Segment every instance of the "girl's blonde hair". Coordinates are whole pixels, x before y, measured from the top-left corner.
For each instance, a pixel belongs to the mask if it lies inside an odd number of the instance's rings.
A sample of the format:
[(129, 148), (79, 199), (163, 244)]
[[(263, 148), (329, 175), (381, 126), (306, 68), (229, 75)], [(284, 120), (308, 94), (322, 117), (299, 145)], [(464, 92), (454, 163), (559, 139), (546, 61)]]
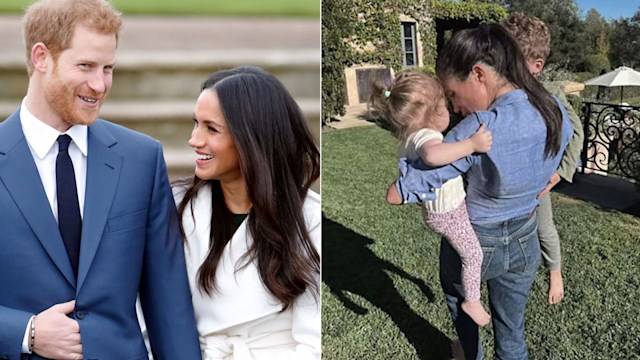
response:
[(382, 81), (378, 81), (373, 84), (373, 90), (369, 100), (369, 105), (382, 113), (389, 122), (396, 137), (400, 139), (405, 139), (412, 133), (425, 126), (425, 119), (431, 119), (437, 112), (439, 103), (444, 100), (444, 91), (439, 82), (427, 74), (414, 70), (407, 70), (397, 74), (391, 86), (386, 86)]

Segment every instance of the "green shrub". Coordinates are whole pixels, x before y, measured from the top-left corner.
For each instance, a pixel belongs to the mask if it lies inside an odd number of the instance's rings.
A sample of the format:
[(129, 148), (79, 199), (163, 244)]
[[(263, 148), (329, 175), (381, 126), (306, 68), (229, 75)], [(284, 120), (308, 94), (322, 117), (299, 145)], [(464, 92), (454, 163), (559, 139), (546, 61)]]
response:
[(607, 56), (603, 54), (592, 54), (587, 56), (586, 60), (587, 62), (586, 67), (588, 71), (594, 73), (598, 74), (602, 71), (608, 71), (611, 69), (611, 65)]
[(576, 75), (563, 67), (561, 67), (557, 64), (547, 64), (542, 72), (539, 77), (539, 80), (543, 82), (566, 81), (576, 81)]

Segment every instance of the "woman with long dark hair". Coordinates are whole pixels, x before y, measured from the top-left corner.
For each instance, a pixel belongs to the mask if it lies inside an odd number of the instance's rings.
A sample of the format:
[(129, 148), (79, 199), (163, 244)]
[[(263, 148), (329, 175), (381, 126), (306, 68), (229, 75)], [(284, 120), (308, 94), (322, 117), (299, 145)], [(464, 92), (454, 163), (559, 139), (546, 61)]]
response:
[(194, 110), (194, 128), (189, 143), (196, 151), (195, 176), (173, 184), (185, 243), (185, 253), (203, 359), (320, 359), (320, 224), (321, 220), (319, 195), (308, 189), (319, 176), (319, 152), (299, 107), (285, 88), (274, 76), (254, 67), (242, 67), (215, 73), (205, 81)]
[[(402, 177), (395, 183), (399, 202), (415, 202), (431, 198), (430, 189), (442, 187), (443, 182), (466, 173), (467, 208), (470, 220), (483, 250), (482, 280), (486, 281), (494, 333), (496, 359), (527, 359), (527, 352), (524, 335), (524, 317), (526, 304), (540, 261), (540, 246), (537, 235), (535, 209), (538, 203), (537, 196), (545, 187), (552, 174), (557, 168), (562, 154), (573, 132), (565, 110), (530, 73), (517, 43), (503, 27), (494, 24), (461, 31), (455, 34), (439, 55), (436, 70), (454, 110), (467, 116), (446, 135), (445, 142), (453, 142), (468, 138), (483, 124), (494, 135), (490, 152), (472, 154), (444, 167), (428, 170), (420, 163), (400, 163)], [(441, 241), (440, 274), (441, 283), (466, 359), (482, 359), (483, 353), (477, 326), (460, 308), (464, 299), (460, 277), (460, 258), (447, 241)]]

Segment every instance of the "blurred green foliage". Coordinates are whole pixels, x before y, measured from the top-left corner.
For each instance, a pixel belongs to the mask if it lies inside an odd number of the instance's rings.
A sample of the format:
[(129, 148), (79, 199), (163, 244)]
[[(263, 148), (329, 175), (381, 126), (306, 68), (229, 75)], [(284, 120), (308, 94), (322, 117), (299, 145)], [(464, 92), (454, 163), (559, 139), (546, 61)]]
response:
[[(125, 14), (173, 15), (234, 16), (287, 16), (320, 17), (320, 0), (240, 0), (232, 1), (172, 0), (112, 0), (113, 5)], [(0, 13), (19, 13), (34, 0), (1, 0), (0, 5)]]

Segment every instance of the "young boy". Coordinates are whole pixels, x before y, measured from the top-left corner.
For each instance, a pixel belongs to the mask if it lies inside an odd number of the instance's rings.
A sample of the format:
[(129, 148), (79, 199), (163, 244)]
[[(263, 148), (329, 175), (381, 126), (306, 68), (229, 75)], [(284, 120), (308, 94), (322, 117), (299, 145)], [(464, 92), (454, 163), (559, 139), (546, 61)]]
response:
[[(551, 202), (549, 193), (554, 186), (563, 179), (571, 183), (583, 142), (583, 132), (582, 123), (560, 88), (551, 84), (544, 84), (546, 89), (560, 100), (566, 109), (572, 124), (574, 133), (572, 138), (563, 154), (560, 165), (550, 180), (546, 188), (538, 195), (539, 205), (537, 209), (538, 231), (545, 266), (549, 270), (550, 280), (548, 295), (548, 304), (555, 304), (560, 302), (564, 296), (564, 290), (561, 269), (561, 257), (560, 240), (553, 219)], [(550, 33), (545, 23), (538, 18), (515, 12), (508, 17), (502, 24), (518, 42), (528, 65), (529, 71), (535, 76), (539, 75), (542, 71), (550, 51)]]

